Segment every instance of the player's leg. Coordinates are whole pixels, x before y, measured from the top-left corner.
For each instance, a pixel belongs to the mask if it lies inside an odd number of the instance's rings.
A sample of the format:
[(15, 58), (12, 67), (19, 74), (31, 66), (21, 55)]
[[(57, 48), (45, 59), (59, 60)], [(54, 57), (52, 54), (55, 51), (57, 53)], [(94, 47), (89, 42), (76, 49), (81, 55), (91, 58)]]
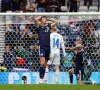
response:
[(79, 84), (83, 84), (82, 81), (82, 77), (83, 77), (81, 69), (74, 69), (74, 72), (76, 76), (78, 83)]
[(58, 79), (59, 81), (59, 65), (55, 65), (56, 72), (55, 77), (56, 84), (59, 84)]
[(46, 58), (45, 65), (46, 66), (44, 78), (44, 83), (47, 83), (47, 79), (49, 70), (49, 64), (50, 66), (52, 62), (51, 58), (53, 58), (53, 57), (50, 53), (50, 52), (49, 48), (46, 52), (45, 60)]
[(39, 81), (40, 84), (44, 82), (43, 81), (45, 70), (45, 66), (44, 68), (45, 64), (45, 50), (40, 48), (40, 66), (39, 70), (40, 82)]
[(70, 84), (74, 83), (73, 82), (73, 80), (74, 68), (68, 70), (70, 80)]
[(55, 66), (56, 73), (55, 76), (56, 81), (55, 79), (57, 85), (59, 82), (58, 83), (59, 76), (59, 72), (60, 72), (59, 68), (60, 62), (60, 53), (59, 52), (55, 54), (53, 63)]
[(44, 83), (47, 83), (48, 76), (49, 68), (49, 64), (47, 62), (46, 67), (44, 77)]
[(82, 67), (79, 71), (79, 75), (78, 84), (82, 84), (81, 85), (83, 84), (82, 80), (83, 80), (84, 69)]

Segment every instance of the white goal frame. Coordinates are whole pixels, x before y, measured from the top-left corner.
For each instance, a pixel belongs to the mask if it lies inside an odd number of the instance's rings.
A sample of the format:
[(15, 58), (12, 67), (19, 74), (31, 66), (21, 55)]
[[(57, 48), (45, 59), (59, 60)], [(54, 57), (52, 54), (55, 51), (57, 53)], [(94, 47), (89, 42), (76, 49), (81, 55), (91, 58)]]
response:
[(100, 12), (84, 12), (70, 13), (69, 12), (63, 13), (64, 12), (56, 13), (34, 13), (36, 12), (32, 13), (24, 13), (20, 12), (22, 13), (0, 13), (0, 16), (14, 16), (18, 15), (19, 16), (24, 16), (22, 15), (27, 16), (31, 15), (38, 16), (45, 16), (43, 15), (48, 16), (56, 16), (54, 15), (63, 16), (68, 16), (73, 15), (78, 16), (91, 15), (98, 15), (96, 16), (100, 15)]

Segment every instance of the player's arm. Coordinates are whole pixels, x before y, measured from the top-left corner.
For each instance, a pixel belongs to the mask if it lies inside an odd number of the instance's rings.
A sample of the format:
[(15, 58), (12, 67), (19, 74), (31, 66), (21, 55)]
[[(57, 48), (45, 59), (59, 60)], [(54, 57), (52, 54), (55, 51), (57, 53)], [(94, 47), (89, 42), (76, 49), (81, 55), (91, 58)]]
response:
[(47, 20), (53, 22), (51, 25), (51, 28), (56, 26), (58, 24), (58, 20), (53, 19), (49, 18), (47, 18)]
[(61, 47), (63, 52), (64, 58), (65, 61), (66, 59), (66, 55), (64, 42), (63, 37), (60, 38), (62, 38), (61, 41)]
[(79, 44), (74, 47), (69, 49), (72, 51), (76, 54), (77, 54), (77, 53), (76, 49), (80, 47), (84, 47), (80, 44)]
[(77, 56), (77, 54), (76, 47), (72, 47), (71, 49), (70, 47), (70, 51), (74, 52)]
[(76, 49), (76, 47), (74, 47), (70, 48), (71, 51), (75, 51)]
[(34, 20), (35, 26), (38, 27), (39, 27), (39, 22), (38, 21), (42, 18), (40, 17), (35, 17)]

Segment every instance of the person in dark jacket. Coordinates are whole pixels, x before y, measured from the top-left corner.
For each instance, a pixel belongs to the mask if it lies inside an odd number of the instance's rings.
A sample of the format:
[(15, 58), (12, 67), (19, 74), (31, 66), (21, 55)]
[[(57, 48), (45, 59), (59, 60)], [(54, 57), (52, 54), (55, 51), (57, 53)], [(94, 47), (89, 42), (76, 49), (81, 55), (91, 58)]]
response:
[(1, 3), (2, 3), (1, 8), (1, 12), (5, 12), (9, 10), (13, 10), (12, 0), (2, 0)]
[(36, 0), (38, 12), (46, 12), (46, 8), (47, 4), (46, 0)]
[(89, 4), (87, 5), (91, 6), (93, 1), (94, 0), (84, 0), (84, 4), (86, 7), (88, 2)]
[(68, 0), (69, 5), (70, 3), (70, 8), (69, 12), (77, 12), (77, 6), (78, 8), (77, 3), (78, 2), (81, 0)]
[(13, 6), (13, 11), (20, 10), (20, 8), (21, 0), (12, 0)]
[(59, 2), (60, 1), (55, 0), (51, 0), (53, 1), (49, 2), (49, 3), (48, 7), (49, 5), (48, 10), (50, 12), (60, 12), (61, 10), (61, 6)]

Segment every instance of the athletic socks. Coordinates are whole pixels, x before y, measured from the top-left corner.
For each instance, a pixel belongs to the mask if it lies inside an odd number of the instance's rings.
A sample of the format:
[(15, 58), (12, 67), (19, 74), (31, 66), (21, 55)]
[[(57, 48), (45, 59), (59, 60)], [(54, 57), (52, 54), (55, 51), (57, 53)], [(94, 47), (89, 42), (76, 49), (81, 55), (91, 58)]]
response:
[(48, 68), (46, 68), (44, 78), (44, 83), (47, 83), (48, 76), (48, 72), (49, 72)]
[(42, 65), (40, 65), (39, 72), (40, 79), (43, 79), (44, 78), (45, 70), (44, 66)]
[(73, 81), (73, 74), (70, 74), (70, 82), (72, 85)]
[(56, 76), (55, 74), (56, 84), (58, 84), (59, 74), (59, 70), (56, 70)]

